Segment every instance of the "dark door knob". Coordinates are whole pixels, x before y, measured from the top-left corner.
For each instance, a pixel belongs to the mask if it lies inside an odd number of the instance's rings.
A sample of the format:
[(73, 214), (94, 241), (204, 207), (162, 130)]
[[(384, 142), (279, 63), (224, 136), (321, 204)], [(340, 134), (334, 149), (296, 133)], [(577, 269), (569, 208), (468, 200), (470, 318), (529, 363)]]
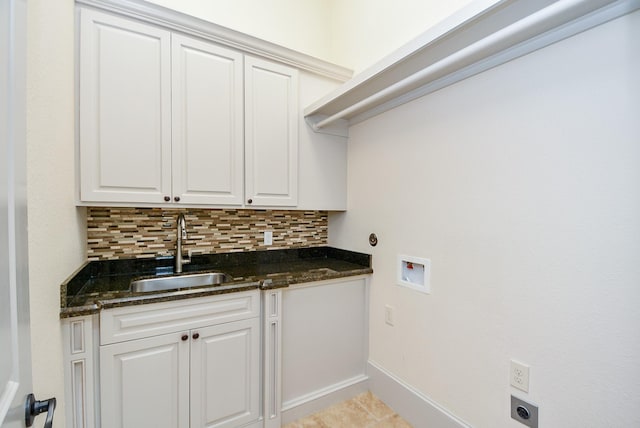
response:
[(194, 333), (192, 337), (194, 340), (198, 339), (199, 337), (199, 333)]
[(168, 196), (164, 196), (164, 201), (168, 202), (170, 201), (170, 197)]
[(188, 336), (189, 335), (185, 334), (183, 336), (182, 334), (181, 340), (184, 341), (188, 340)]
[(175, 202), (179, 202), (180, 201), (180, 197), (179, 196), (175, 196), (174, 199)]
[(247, 202), (248, 204), (252, 204), (253, 200), (252, 202), (252, 199), (248, 199)]
[(27, 396), (25, 404), (25, 423), (26, 427), (32, 427), (35, 417), (41, 413), (47, 412), (44, 428), (52, 428), (53, 424), (53, 416), (56, 405), (56, 397), (41, 401), (37, 401), (32, 393)]

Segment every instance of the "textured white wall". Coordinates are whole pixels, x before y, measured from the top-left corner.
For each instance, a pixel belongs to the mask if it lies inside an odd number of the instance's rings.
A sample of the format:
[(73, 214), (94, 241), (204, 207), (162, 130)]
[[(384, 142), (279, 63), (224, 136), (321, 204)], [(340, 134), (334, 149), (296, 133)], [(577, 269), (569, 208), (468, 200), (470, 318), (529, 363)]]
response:
[[(627, 412), (639, 404), (640, 316), (638, 312), (640, 269), (636, 256), (640, 253), (640, 180), (639, 65), (640, 20), (637, 13), (429, 96), (353, 127), (349, 150), (350, 205), (347, 214), (331, 217), (331, 244), (370, 252), (365, 240), (370, 230), (379, 233), (381, 244), (373, 250), (376, 273), (372, 285), (371, 358), (478, 427), (520, 426), (507, 420), (509, 357), (532, 365), (531, 399), (540, 403), (545, 426), (632, 426), (640, 424), (637, 413)], [(34, 387), (39, 396), (63, 397), (62, 356), (58, 317), (59, 283), (84, 260), (84, 215), (74, 207), (73, 120), (73, 0), (30, 0), (28, 54), (28, 168), (30, 265)], [(375, 12), (352, 8), (352, 22), (345, 18), (344, 29), (321, 30), (297, 14), (280, 23), (275, 19), (284, 9), (241, 13), (239, 2), (229, 18), (210, 20), (360, 70), (467, 2), (439, 4), (448, 10), (424, 17), (407, 8), (402, 19), (378, 6), (377, 14), (397, 23), (387, 26), (363, 24)], [(401, 252), (433, 259), (432, 296), (425, 296), (394, 286), (396, 253)], [(324, 32), (343, 44), (342, 62), (323, 41), (305, 39)], [(397, 306), (396, 328), (383, 323), (383, 306), (388, 303)], [(349, 5), (334, 1), (329, 23)], [(65, 426), (63, 408), (56, 415), (56, 425)], [(275, 36), (286, 26), (287, 35)], [(521, 311), (513, 303), (524, 301)]]
[[(329, 240), (332, 245), (373, 253), (374, 273), (372, 280), (370, 358), (477, 428), (523, 426), (509, 418), (509, 360), (513, 358), (531, 365), (530, 393), (516, 393), (540, 405), (540, 427), (640, 427), (640, 414), (628, 410), (640, 408), (640, 260), (640, 12), (634, 13), (358, 124), (350, 129), (348, 212), (330, 216)], [(395, 285), (397, 253), (432, 259), (431, 295), (424, 295)], [(384, 324), (384, 304), (396, 306), (395, 328)], [(374, 249), (367, 245), (368, 233), (377, 232), (380, 242)]]
[(64, 427), (64, 394), (61, 332), (59, 319), (60, 283), (85, 260), (85, 216), (75, 206), (74, 193), (74, 0), (28, 0), (27, 100), (27, 169), (30, 299), (33, 378), (35, 395), (40, 398), (56, 396), (60, 405), (55, 416), (55, 426)]
[(403, 0), (399, 1), (379, 0), (330, 0), (330, 30), (326, 34), (330, 39), (331, 57), (334, 62), (353, 69), (356, 73), (365, 69), (418, 35), (471, 2), (471, 0)]
[(330, 50), (330, 41), (326, 34), (328, 26), (329, 8), (326, 0), (219, 0), (213, 1), (191, 0), (147, 0), (150, 2), (224, 26), (329, 61), (334, 58)]

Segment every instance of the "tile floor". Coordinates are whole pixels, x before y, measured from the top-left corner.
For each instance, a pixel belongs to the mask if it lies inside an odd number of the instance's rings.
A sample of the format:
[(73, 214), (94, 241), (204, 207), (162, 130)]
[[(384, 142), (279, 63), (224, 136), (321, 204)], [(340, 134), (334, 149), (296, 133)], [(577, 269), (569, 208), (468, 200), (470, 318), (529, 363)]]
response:
[(349, 400), (339, 403), (319, 412), (285, 425), (283, 428), (412, 428), (412, 426), (398, 415), (382, 401), (376, 397), (370, 392), (365, 392)]

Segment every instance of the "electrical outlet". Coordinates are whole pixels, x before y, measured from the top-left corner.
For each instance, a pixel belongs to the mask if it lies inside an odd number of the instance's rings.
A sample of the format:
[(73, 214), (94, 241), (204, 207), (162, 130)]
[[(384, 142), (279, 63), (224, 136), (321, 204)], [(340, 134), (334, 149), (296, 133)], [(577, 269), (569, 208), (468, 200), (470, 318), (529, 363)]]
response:
[(511, 418), (531, 428), (538, 428), (538, 408), (536, 405), (532, 404), (511, 395)]
[(519, 389), (527, 393), (529, 389), (529, 366), (511, 359), (510, 372), (510, 384), (514, 387)]
[(385, 323), (391, 326), (394, 326), (395, 316), (394, 312), (395, 308), (389, 305), (385, 305)]
[(264, 244), (265, 246), (269, 246), (272, 245), (273, 241), (273, 232), (271, 231), (265, 231), (264, 234)]

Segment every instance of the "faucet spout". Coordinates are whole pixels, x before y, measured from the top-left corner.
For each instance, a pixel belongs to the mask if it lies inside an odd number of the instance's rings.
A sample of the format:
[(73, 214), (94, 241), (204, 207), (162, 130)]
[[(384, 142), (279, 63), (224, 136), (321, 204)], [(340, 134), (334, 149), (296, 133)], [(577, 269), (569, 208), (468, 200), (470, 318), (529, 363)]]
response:
[(186, 224), (184, 214), (180, 213), (177, 219), (177, 236), (176, 245), (175, 262), (175, 266), (174, 273), (182, 273), (182, 265), (190, 263), (190, 258), (183, 258), (183, 249), (182, 251), (183, 240), (187, 239)]

